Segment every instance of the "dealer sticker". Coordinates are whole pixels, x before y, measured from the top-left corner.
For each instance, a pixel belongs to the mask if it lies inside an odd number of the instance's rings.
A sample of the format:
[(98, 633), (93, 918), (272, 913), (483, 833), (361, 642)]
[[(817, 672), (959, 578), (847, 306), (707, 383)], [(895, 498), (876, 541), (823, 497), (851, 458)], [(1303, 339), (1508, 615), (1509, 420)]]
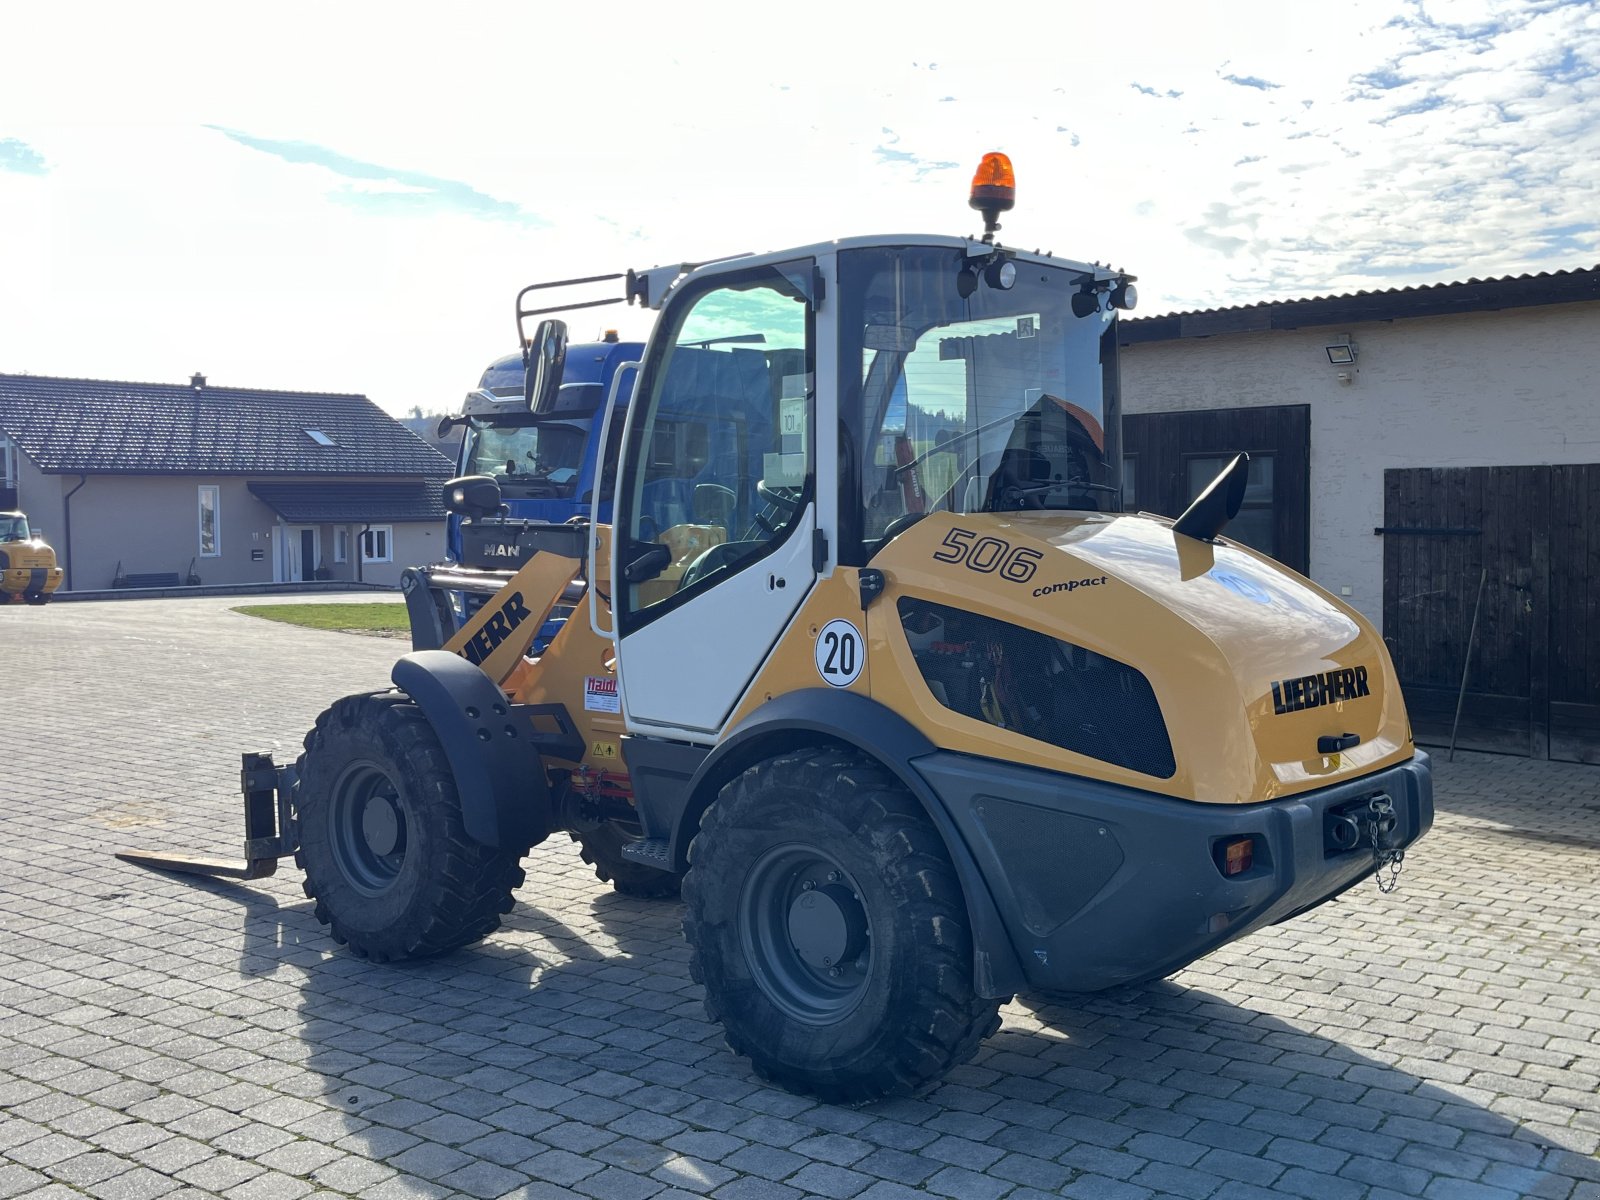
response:
[(621, 713), (621, 707), (617, 678), (591, 677), (585, 678), (584, 706), (586, 710), (611, 713)]

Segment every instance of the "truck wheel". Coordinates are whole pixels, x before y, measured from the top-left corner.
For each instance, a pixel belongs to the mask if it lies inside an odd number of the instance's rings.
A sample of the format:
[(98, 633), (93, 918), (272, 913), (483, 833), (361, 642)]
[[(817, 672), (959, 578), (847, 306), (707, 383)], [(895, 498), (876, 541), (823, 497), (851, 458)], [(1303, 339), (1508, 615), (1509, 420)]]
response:
[(27, 604), (37, 606), (41, 606), (47, 603), (49, 599), (48, 594), (34, 592), (26, 593), (25, 599)]
[(593, 867), (596, 878), (602, 882), (610, 882), (617, 893), (628, 897), (644, 899), (666, 899), (678, 897), (682, 876), (625, 859), (621, 853), (622, 846), (636, 839), (615, 822), (607, 822), (591, 830), (569, 834), (579, 845), (582, 859)]
[(690, 850), (684, 927), (694, 979), (705, 986), (707, 1015), (723, 1024), (729, 1047), (751, 1059), (757, 1075), (786, 1088), (840, 1104), (918, 1092), (973, 1055), (981, 1041), (998, 1027), (998, 1001), (976, 996), (972, 975), (972, 943), (960, 886), (941, 839), (914, 798), (881, 766), (857, 754), (830, 748), (809, 748), (768, 759), (729, 783), (706, 813)]
[(300, 845), (295, 862), (305, 871), (304, 893), (315, 901), (315, 916), (358, 956), (380, 962), (440, 954), (478, 940), (493, 932), (513, 905), (512, 891), (523, 882), (519, 851), (484, 847), (466, 835), (454, 778), (438, 737), (422, 712), (397, 692), (342, 698), (319, 717), (300, 758), (297, 803)]

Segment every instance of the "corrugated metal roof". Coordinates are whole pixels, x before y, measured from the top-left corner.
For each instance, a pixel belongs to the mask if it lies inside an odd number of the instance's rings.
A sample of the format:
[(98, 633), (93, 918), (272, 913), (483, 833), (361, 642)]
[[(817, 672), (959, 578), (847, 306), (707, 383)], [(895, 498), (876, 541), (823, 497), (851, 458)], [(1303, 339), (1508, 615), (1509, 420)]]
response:
[[(401, 475), (443, 478), (453, 474), (453, 464), (362, 395), (290, 392), (225, 387), (143, 383), (0, 374), (0, 426), (44, 472), (254, 475)], [(320, 431), (332, 445), (321, 445), (309, 431)]]
[(352, 483), (316, 482), (250, 483), (248, 489), (286, 521), (297, 524), (326, 523), (382, 523), (412, 521), (442, 521), (447, 515), (442, 503), (442, 490), (445, 478), (419, 483)]
[(1127, 344), (1195, 336), (1334, 325), (1497, 310), (1527, 306), (1600, 300), (1600, 267), (1583, 268), (1431, 284), (1284, 300), (1267, 300), (1246, 305), (1182, 311), (1121, 321), (1120, 342)]

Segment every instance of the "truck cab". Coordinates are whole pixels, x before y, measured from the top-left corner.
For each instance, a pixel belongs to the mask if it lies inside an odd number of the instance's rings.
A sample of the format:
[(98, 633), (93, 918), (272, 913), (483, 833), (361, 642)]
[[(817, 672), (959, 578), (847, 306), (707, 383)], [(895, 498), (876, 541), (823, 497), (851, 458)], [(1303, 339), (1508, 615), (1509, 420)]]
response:
[[(513, 520), (563, 523), (575, 517), (590, 517), (597, 487), (602, 498), (609, 493), (629, 395), (627, 384), (618, 396), (606, 467), (600, 464), (600, 418), (620, 364), (640, 359), (643, 344), (620, 341), (610, 332), (602, 341), (569, 345), (555, 405), (547, 413), (531, 413), (525, 399), (523, 357), (519, 352), (497, 359), (485, 371), (476, 390), (468, 394), (459, 421), (467, 426), (457, 465), (459, 476), (489, 476), (498, 483), (507, 516)], [(482, 547), (464, 547), (460, 515), (450, 514), (446, 545), (451, 561), (466, 562)], [(599, 520), (610, 521), (610, 501), (602, 499)]]

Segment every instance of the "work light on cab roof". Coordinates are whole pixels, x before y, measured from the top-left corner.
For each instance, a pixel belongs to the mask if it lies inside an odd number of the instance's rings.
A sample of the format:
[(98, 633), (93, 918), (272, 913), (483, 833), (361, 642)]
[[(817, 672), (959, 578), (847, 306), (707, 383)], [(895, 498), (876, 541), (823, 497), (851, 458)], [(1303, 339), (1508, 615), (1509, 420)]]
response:
[(984, 242), (992, 242), (994, 233), (999, 230), (998, 215), (1011, 209), (1015, 201), (1015, 177), (1010, 158), (1002, 152), (990, 152), (985, 154), (972, 180), (969, 202), (970, 206), (983, 214), (985, 222)]

